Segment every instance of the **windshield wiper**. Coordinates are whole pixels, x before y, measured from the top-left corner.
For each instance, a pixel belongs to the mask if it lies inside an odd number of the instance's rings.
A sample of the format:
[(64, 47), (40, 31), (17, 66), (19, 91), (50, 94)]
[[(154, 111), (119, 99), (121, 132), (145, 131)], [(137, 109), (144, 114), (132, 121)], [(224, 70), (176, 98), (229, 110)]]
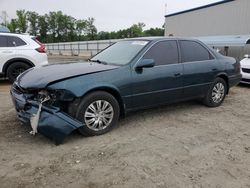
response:
[(98, 60), (99, 59), (96, 60), (88, 59), (88, 61), (93, 62), (95, 62), (101, 64), (107, 65), (108, 63), (104, 61)]

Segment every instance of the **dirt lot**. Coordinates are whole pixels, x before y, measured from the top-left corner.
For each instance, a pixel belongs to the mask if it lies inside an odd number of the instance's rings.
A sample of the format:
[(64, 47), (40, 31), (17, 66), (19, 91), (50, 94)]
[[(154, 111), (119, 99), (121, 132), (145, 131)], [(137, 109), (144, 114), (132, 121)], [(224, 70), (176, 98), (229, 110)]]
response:
[(108, 134), (96, 137), (83, 137), (76, 133), (68, 137), (63, 145), (57, 146), (42, 135), (29, 136), (30, 127), (21, 125), (16, 119), (14, 110), (10, 100), (7, 82), (0, 81), (0, 187), (88, 187), (92, 188), (99, 187), (184, 187), (250, 187), (250, 86), (240, 86), (233, 88), (222, 106), (218, 108), (208, 108), (196, 102), (187, 102), (145, 111), (136, 112), (121, 120), (120, 125)]

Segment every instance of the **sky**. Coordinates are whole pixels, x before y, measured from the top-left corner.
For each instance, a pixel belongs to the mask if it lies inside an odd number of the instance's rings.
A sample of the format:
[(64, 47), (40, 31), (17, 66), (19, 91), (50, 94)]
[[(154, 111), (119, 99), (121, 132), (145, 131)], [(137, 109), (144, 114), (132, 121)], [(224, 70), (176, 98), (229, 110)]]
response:
[[(95, 25), (99, 31), (116, 31), (120, 29), (124, 29), (129, 27), (134, 24), (141, 22), (146, 24), (145, 30), (152, 27), (161, 27), (164, 23), (164, 15), (173, 13), (196, 7), (220, 1), (222, 0), (0, 0), (0, 17), (3, 11), (7, 11), (8, 19), (16, 17), (15, 12), (17, 10), (24, 9), (28, 11), (34, 11), (40, 14), (44, 14), (53, 11), (57, 11), (61, 10), (65, 14), (75, 17), (77, 19), (85, 19), (88, 17), (95, 17)], [(0, 22), (2, 21), (0, 18)]]

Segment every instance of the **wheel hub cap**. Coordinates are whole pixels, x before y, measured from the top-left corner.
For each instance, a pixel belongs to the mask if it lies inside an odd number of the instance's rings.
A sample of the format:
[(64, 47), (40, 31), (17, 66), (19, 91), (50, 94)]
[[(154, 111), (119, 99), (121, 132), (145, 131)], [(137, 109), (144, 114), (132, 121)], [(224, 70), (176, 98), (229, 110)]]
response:
[(221, 83), (217, 83), (214, 87), (212, 91), (212, 98), (213, 102), (218, 103), (222, 101), (224, 97), (225, 93), (225, 88), (223, 84)]
[(108, 102), (104, 100), (99, 100), (90, 104), (87, 108), (84, 115), (84, 119), (87, 126), (87, 127), (91, 129), (91, 130), (98, 131), (102, 130), (108, 127), (112, 121), (114, 115), (114, 111), (112, 105)]

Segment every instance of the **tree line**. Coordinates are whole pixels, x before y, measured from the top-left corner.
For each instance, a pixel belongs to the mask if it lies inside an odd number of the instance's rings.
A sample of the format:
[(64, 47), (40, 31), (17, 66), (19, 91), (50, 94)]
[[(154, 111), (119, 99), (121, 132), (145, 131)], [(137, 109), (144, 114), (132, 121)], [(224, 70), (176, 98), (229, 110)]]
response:
[(108, 32), (102, 31), (98, 32), (96, 26), (94, 25), (95, 19), (91, 17), (84, 19), (77, 19), (71, 16), (65, 14), (61, 11), (53, 12), (49, 12), (48, 14), (40, 15), (34, 11), (16, 10), (16, 18), (1, 24), (8, 27), (11, 32), (18, 33), (28, 33), (39, 38), (41, 42), (45, 43), (62, 42), (76, 41), (97, 40), (115, 39), (128, 38), (148, 36), (164, 36), (164, 28), (152, 28), (144, 31), (145, 24), (143, 23), (133, 24), (131, 27), (117, 31)]

